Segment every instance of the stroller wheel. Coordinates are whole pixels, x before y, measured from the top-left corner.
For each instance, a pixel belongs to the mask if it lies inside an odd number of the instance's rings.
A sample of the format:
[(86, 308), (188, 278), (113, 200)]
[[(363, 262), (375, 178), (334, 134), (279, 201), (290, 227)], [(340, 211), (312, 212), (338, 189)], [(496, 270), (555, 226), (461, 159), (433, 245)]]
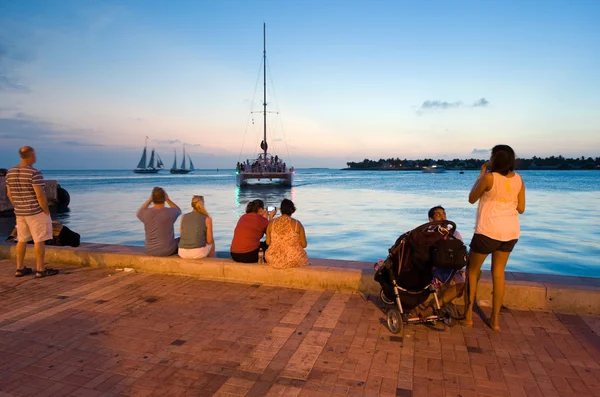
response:
[(388, 299), (383, 290), (382, 288), (380, 291), (380, 300), (384, 303), (390, 305), (395, 303), (395, 302), (389, 299)]
[(449, 303), (444, 306), (445, 314), (444, 322), (448, 327), (452, 327), (459, 323), (459, 315), (458, 310), (454, 304), (453, 303)]
[(387, 324), (389, 329), (393, 334), (397, 334), (402, 332), (403, 328), (403, 320), (402, 316), (398, 310), (394, 308), (387, 310)]

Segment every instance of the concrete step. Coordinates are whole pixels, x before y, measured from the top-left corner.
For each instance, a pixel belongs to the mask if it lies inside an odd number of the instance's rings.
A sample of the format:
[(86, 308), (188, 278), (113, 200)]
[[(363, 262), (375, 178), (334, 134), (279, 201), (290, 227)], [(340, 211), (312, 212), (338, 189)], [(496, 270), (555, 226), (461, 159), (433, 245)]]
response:
[[(177, 256), (163, 257), (154, 257), (145, 255), (143, 247), (89, 243), (83, 243), (79, 248), (46, 246), (46, 262), (96, 267), (119, 268), (132, 268), (137, 271), (194, 276), (199, 278), (248, 283), (252, 283), (343, 291), (357, 291), (364, 294), (379, 295), (380, 286), (373, 278), (374, 274), (373, 263), (367, 262), (338, 260), (319, 258), (310, 258), (310, 266), (290, 269), (276, 269), (266, 265), (238, 263), (229, 258), (207, 258), (199, 260), (182, 259)], [(600, 314), (600, 278), (593, 278), (506, 272), (506, 289), (504, 305), (509, 308), (535, 309)], [(490, 271), (484, 271), (478, 286), (477, 298), (482, 304), (491, 303), (492, 283)], [(0, 243), (0, 258), (6, 259), (15, 257), (15, 244)], [(31, 246), (27, 251), (26, 259), (34, 260), (34, 252)]]

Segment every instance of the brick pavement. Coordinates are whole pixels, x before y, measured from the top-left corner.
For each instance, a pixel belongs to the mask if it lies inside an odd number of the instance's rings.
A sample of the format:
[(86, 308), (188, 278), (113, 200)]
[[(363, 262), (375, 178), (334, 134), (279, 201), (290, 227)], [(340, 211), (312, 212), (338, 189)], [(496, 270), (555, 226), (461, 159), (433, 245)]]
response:
[(13, 262), (0, 259), (0, 396), (377, 396), (600, 396), (600, 316), (565, 314), (549, 312), (503, 310), (501, 317), (502, 333), (494, 334), (477, 318), (473, 328), (432, 329), (422, 325), (407, 326), (402, 336), (391, 335), (383, 323), (384, 317), (377, 299), (353, 293), (216, 282), (187, 277), (85, 268), (64, 268), (60, 275), (36, 281), (32, 276), (13, 278)]

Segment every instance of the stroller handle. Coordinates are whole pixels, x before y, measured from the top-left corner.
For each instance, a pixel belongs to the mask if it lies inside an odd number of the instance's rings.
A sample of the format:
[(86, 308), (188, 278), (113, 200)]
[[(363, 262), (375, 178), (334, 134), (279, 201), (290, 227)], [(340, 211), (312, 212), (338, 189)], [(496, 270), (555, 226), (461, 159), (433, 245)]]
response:
[(446, 227), (446, 228), (449, 232), (451, 236), (454, 236), (454, 232), (456, 231), (456, 225), (453, 221), (447, 220), (443, 220), (439, 221), (435, 221), (426, 223), (421, 225), (414, 229), (412, 230), (415, 232), (419, 232), (424, 230), (433, 226), (451, 226), (451, 229)]

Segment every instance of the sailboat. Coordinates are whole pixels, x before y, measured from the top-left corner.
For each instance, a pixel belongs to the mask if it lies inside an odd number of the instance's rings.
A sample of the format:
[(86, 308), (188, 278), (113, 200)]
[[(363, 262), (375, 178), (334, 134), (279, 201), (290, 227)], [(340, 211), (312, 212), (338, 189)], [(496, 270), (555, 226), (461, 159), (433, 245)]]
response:
[(263, 24), (263, 122), (263, 139), (260, 145), (262, 151), (255, 159), (249, 159), (244, 162), (238, 162), (236, 169), (236, 184), (239, 186), (247, 185), (249, 181), (265, 182), (270, 183), (274, 182), (284, 186), (292, 186), (294, 171), (293, 167), (288, 167), (279, 156), (268, 153), (267, 132), (267, 76), (266, 71), (267, 67), (266, 62), (266, 24)]
[(194, 170), (194, 166), (192, 162), (191, 157), (190, 158), (188, 154), (189, 166), (189, 168), (186, 168), (186, 161), (185, 146), (183, 149), (183, 159), (180, 168), (177, 168), (177, 161), (176, 150), (174, 150), (174, 160), (172, 168), (170, 169), (170, 173), (173, 174), (187, 174)]
[[(146, 139), (145, 146), (143, 150), (142, 156), (137, 166), (133, 171), (134, 173), (149, 174), (157, 173), (164, 168), (163, 162), (157, 152), (153, 149), (152, 149), (149, 161), (146, 164), (147, 152), (147, 144), (148, 136)], [(156, 159), (156, 165), (154, 164)]]

